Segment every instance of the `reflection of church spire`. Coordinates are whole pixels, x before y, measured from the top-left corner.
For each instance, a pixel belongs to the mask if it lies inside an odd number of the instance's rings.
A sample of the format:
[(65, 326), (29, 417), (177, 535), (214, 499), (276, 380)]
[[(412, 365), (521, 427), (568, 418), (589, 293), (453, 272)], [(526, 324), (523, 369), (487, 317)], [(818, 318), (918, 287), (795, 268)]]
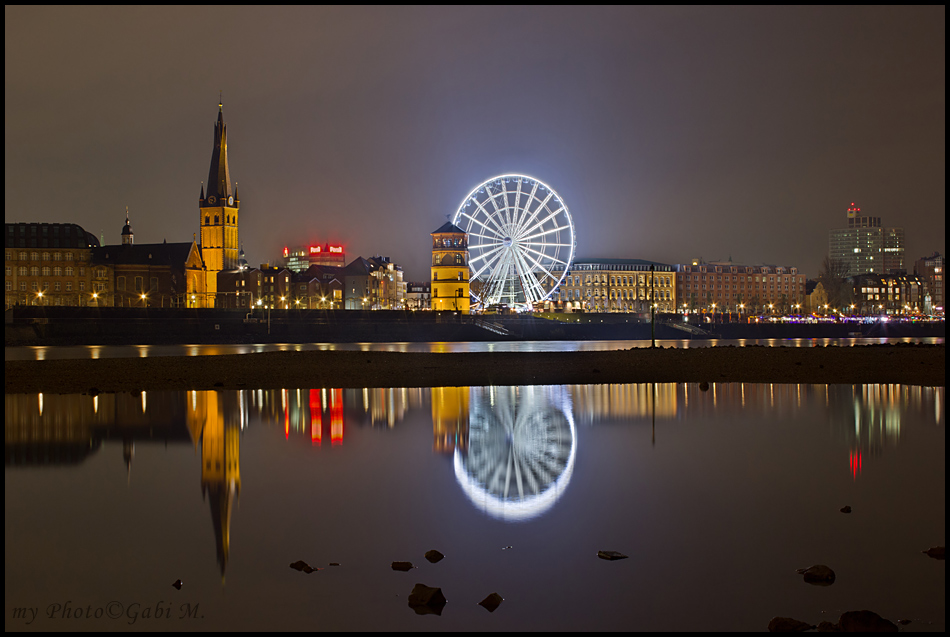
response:
[(193, 438), (200, 442), (202, 497), (208, 496), (216, 545), (216, 555), (223, 579), (229, 556), (229, 535), (232, 504), (240, 489), (239, 453), (240, 435), (239, 423), (225, 422), (224, 395), (214, 391), (192, 392), (192, 403), (189, 411), (188, 426)]

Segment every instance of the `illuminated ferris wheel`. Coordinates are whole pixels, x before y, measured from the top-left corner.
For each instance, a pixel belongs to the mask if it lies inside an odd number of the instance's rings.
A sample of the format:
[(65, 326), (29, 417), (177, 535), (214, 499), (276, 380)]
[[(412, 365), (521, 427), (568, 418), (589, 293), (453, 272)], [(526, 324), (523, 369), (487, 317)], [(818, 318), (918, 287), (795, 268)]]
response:
[(451, 222), (468, 233), (469, 262), (471, 273), (471, 293), (476, 303), (485, 307), (495, 304), (524, 307), (546, 300), (563, 281), (574, 256), (575, 244), (574, 226), (567, 206), (554, 190), (539, 180), (523, 175), (509, 174), (491, 178), (475, 188), (465, 197)]

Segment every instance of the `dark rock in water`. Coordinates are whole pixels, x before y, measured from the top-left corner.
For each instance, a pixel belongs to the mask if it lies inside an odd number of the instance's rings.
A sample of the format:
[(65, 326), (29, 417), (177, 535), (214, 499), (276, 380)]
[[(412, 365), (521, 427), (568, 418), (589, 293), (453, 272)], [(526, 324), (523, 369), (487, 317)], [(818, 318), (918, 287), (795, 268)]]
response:
[(851, 611), (843, 613), (840, 617), (838, 623), (842, 632), (898, 632), (898, 627), (893, 623), (868, 610), (863, 610), (859, 611)]
[(827, 621), (821, 621), (817, 627), (817, 632), (841, 632), (841, 628), (838, 624)]
[(835, 574), (833, 570), (825, 565), (815, 565), (806, 569), (798, 569), (797, 573), (804, 575), (804, 581), (811, 584), (827, 586), (833, 584), (835, 580)]
[(440, 615), (447, 601), (442, 593), (440, 588), (427, 586), (417, 582), (409, 596), (408, 605), (418, 614), (433, 614)]
[(393, 570), (404, 571), (408, 571), (414, 568), (413, 563), (406, 561), (394, 561), (391, 566)]
[(704, 381), (699, 384), (699, 389), (704, 392), (709, 390), (709, 383)]
[(181, 590), (183, 584), (182, 580), (178, 579), (171, 585), (174, 587), (178, 590)]
[(769, 632), (803, 632), (815, 628), (815, 626), (792, 618), (782, 617), (774, 617), (769, 623), (768, 628)]
[(494, 612), (500, 605), (504, 599), (498, 594), (494, 592), (478, 603), (490, 612)]
[(436, 550), (430, 550), (425, 553), (424, 557), (431, 563), (436, 563), (442, 560), (445, 556), (440, 552)]
[(616, 551), (598, 551), (597, 556), (602, 559), (614, 561), (613, 560), (625, 559), (629, 557), (624, 554), (620, 553)]
[(934, 559), (943, 560), (945, 559), (945, 547), (939, 546), (941, 547), (933, 547), (925, 551), (921, 551), (925, 554)]
[(840, 512), (845, 513), (850, 513), (853, 511), (852, 510), (851, 506), (846, 505), (840, 509)]
[(309, 564), (301, 560), (295, 562), (290, 564), (290, 568), (309, 574), (316, 571), (322, 570), (323, 569), (311, 567)]

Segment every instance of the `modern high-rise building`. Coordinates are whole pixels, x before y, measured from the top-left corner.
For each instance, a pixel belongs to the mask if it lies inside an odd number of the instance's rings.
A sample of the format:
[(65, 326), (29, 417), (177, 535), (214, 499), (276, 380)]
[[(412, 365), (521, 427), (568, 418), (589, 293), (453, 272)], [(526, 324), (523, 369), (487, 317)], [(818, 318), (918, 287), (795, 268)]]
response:
[(239, 257), (238, 215), (240, 202), (236, 185), (232, 193), (227, 152), (227, 135), (226, 126), (223, 121), (223, 106), (219, 101), (219, 115), (214, 127), (214, 142), (207, 187), (202, 186), (199, 202), (199, 215), (201, 255), (207, 268), (207, 294), (213, 299), (217, 291), (217, 275), (220, 271), (237, 269)]
[(283, 254), (284, 264), (289, 269), (295, 272), (303, 272), (313, 265), (344, 267), (346, 258), (343, 245), (331, 245), (327, 242), (324, 246), (316, 245), (302, 246), (294, 248), (284, 247)]
[(881, 218), (861, 214), (861, 209), (852, 202), (847, 215), (848, 223), (847, 227), (834, 229), (829, 233), (829, 256), (833, 261), (840, 262), (843, 276), (856, 276), (861, 274), (897, 272), (904, 269), (904, 237), (903, 228), (884, 228), (881, 224)]

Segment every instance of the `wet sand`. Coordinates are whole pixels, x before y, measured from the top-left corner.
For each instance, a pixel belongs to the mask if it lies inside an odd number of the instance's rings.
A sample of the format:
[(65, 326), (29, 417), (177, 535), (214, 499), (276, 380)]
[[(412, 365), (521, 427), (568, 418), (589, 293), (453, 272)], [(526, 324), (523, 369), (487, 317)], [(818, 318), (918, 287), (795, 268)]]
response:
[(404, 353), (335, 351), (277, 352), (239, 355), (5, 362), (5, 393), (71, 393), (173, 390), (412, 387), (667, 382), (732, 382), (837, 384), (894, 383), (928, 386), (945, 386), (945, 345), (874, 345), (861, 347), (721, 347), (684, 349), (666, 348), (595, 352)]

